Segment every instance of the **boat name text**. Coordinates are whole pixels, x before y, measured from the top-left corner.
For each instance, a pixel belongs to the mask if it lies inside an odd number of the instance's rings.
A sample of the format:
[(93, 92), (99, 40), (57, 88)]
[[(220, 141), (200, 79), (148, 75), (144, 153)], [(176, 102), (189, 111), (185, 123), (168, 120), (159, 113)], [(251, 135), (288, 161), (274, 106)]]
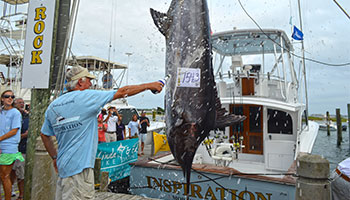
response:
[[(209, 187), (205, 190), (203, 190), (202, 185), (190, 184), (189, 195), (187, 196), (194, 198), (204, 199), (219, 200), (217, 199), (224, 200), (228, 199), (235, 200), (241, 199), (258, 200), (271, 200), (272, 193), (266, 193), (264, 194), (260, 192), (254, 192), (246, 190), (241, 191), (234, 189), (228, 189), (219, 187), (213, 188)], [(147, 186), (150, 188), (168, 193), (172, 193), (175, 195), (180, 195), (181, 192), (185, 196), (187, 195), (185, 191), (186, 191), (187, 185), (186, 183), (182, 183), (175, 181), (164, 179), (146, 176), (147, 180)], [(172, 197), (176, 199), (180, 198), (176, 196)]]

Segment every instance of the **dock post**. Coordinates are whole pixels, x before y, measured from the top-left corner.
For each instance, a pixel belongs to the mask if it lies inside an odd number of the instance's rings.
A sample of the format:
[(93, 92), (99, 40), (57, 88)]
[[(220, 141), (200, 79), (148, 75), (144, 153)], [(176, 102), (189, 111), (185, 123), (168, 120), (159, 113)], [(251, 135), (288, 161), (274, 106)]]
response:
[(329, 111), (327, 111), (326, 114), (326, 118), (327, 132), (327, 136), (330, 136), (330, 120)]
[(295, 200), (312, 200), (316, 199), (329, 200), (331, 199), (331, 195), (330, 184), (328, 180), (329, 174), (329, 161), (325, 159), (318, 155), (304, 155), (297, 158), (297, 174), (298, 176), (296, 184), (296, 189)]
[(101, 178), (100, 187), (99, 191), (102, 192), (107, 192), (109, 183), (109, 172), (102, 171), (101, 174)]
[(155, 121), (156, 121), (156, 117), (157, 111), (156, 110), (152, 110), (152, 120)]
[(94, 174), (94, 180), (95, 184), (100, 184), (101, 182), (101, 158), (97, 158), (95, 159)]
[(336, 109), (336, 113), (337, 129), (337, 146), (340, 146), (342, 141), (342, 128), (341, 121), (340, 108), (338, 108)]
[(348, 127), (347, 127), (349, 134), (349, 151), (350, 149), (350, 104), (347, 104), (348, 116)]

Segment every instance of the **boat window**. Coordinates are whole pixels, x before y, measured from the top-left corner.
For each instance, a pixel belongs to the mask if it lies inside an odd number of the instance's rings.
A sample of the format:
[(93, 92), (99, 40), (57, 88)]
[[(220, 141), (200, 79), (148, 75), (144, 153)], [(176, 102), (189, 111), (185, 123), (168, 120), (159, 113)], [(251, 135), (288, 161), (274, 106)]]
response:
[(302, 115), (302, 129), (305, 129), (308, 124), (308, 119), (307, 118), (306, 111), (305, 109)]
[(260, 133), (262, 132), (261, 117), (261, 107), (250, 106), (249, 109), (249, 128), (250, 132), (256, 133)]
[(127, 125), (130, 122), (133, 115), (136, 114), (139, 116), (136, 110), (137, 109), (118, 109), (118, 113), (123, 115), (123, 116), (122, 120), (123, 124)]
[(268, 110), (268, 133), (281, 134), (293, 134), (293, 130), (292, 117), (286, 112), (277, 110), (269, 109)]

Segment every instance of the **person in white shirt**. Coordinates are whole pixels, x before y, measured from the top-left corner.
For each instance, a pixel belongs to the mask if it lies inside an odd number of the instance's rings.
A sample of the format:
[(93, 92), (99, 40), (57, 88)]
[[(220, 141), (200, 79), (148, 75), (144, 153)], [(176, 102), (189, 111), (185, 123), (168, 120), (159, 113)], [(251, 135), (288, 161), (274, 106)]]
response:
[(107, 118), (103, 121), (107, 122), (107, 130), (105, 135), (106, 137), (106, 142), (113, 142), (117, 140), (116, 133), (116, 124), (118, 121), (118, 116), (119, 114), (116, 108), (112, 106), (108, 108), (108, 114)]
[(333, 182), (331, 183), (332, 195), (332, 199), (335, 200), (350, 200), (350, 157), (349, 157), (338, 164), (337, 168), (335, 169), (331, 175), (331, 179), (333, 179)]

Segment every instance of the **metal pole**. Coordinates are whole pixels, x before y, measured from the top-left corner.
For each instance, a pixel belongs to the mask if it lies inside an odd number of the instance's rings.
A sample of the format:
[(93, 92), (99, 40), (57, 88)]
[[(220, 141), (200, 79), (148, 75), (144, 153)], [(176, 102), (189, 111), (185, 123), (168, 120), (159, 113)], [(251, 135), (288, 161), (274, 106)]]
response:
[(130, 56), (134, 53), (128, 52), (126, 53), (125, 53), (128, 57), (127, 71), (126, 76), (126, 85), (128, 85), (128, 72), (129, 70)]
[[(306, 72), (305, 61), (305, 57), (304, 42), (305, 41), (301, 40), (302, 48), (302, 56), (303, 60), (302, 58), (303, 68), (304, 79), (305, 87), (305, 99), (306, 111), (306, 115), (308, 119), (308, 107), (309, 109), (308, 102), (307, 85)], [(300, 29), (303, 33), (302, 20), (301, 9), (300, 4), (300, 0), (298, 0), (299, 19), (300, 27)]]

